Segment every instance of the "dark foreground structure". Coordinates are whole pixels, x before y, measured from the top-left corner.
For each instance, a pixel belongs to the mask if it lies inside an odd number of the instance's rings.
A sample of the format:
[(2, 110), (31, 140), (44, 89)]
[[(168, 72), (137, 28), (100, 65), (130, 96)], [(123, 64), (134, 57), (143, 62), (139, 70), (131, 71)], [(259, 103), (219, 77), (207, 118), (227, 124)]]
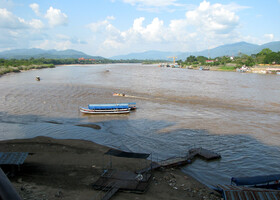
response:
[[(9, 176), (15, 176), (15, 174), (19, 171), (20, 167), (24, 162), (28, 155), (28, 153), (26, 152), (0, 152), (0, 199), (3, 200), (21, 200), (21, 198), (16, 191), (12, 185), (6, 174)], [(2, 169), (3, 167), (4, 171)]]
[(120, 151), (115, 149), (111, 149), (104, 154), (110, 156), (110, 160), (108, 168), (104, 169), (102, 174), (98, 180), (93, 184), (93, 188), (99, 190), (103, 191), (107, 191), (103, 197), (98, 197), (95, 199), (109, 200), (117, 191), (127, 191), (137, 193), (143, 193), (147, 190), (151, 177), (151, 171), (148, 171), (142, 174), (138, 174), (134, 172), (128, 171), (120, 171), (112, 168), (112, 161), (111, 156), (142, 159), (147, 159), (151, 154), (137, 153)]
[[(179, 167), (188, 164), (190, 164), (195, 157), (201, 157), (207, 160), (218, 159), (222, 157), (218, 154), (213, 152), (202, 148), (195, 148), (189, 150), (187, 155), (183, 157), (175, 157), (159, 162), (155, 162), (151, 161), (149, 165), (141, 169), (134, 172), (128, 171), (120, 171), (112, 168), (112, 162), (110, 158), (109, 167), (105, 169), (99, 179), (93, 184), (93, 188), (102, 191), (106, 191), (105, 196), (96, 197), (96, 199), (109, 200), (116, 192), (121, 191), (125, 191), (137, 193), (144, 193), (147, 189), (149, 185), (152, 175), (152, 171), (160, 168), (164, 168)], [(111, 149), (104, 154), (106, 155), (129, 158), (147, 159), (151, 155), (149, 154), (137, 153), (120, 151), (115, 149)]]
[(251, 188), (242, 186), (222, 185), (218, 185), (218, 190), (219, 188), (222, 192), (223, 198), (226, 200), (265, 200), (279, 200), (280, 198), (280, 192), (279, 190), (275, 190), (256, 188)]

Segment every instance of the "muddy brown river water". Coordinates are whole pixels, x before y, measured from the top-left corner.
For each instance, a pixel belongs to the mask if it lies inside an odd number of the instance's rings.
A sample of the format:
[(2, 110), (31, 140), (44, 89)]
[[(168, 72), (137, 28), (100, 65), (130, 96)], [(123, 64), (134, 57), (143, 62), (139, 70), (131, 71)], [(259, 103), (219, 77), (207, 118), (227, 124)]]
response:
[[(173, 156), (184, 155), (188, 149), (201, 146), (221, 154), (223, 158), (219, 161), (209, 162), (197, 160), (192, 164), (181, 169), (208, 185), (220, 183), (229, 183), (232, 176), (262, 175), (280, 172), (280, 75), (250, 74), (231, 72), (204, 71), (184, 69), (160, 68), (156, 65), (126, 64), (109, 64), (107, 65), (59, 66), (53, 69), (45, 69), (5, 75), (0, 78), (0, 140), (19, 138), (29, 138), (41, 135), (59, 138), (83, 139), (128, 151), (152, 153), (153, 159), (158, 160)], [(136, 102), (138, 109), (134, 112), (126, 115), (84, 115), (79, 112), (79, 107), (92, 103), (122, 103), (124, 102)], [(113, 92), (125, 93), (127, 97), (114, 97)], [(40, 76), (42, 81), (36, 81), (35, 76)]]

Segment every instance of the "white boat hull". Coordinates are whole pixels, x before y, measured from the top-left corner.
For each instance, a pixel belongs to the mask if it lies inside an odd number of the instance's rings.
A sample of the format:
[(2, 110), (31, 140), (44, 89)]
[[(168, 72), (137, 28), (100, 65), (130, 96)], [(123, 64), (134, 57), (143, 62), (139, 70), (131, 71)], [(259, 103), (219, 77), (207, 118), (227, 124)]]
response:
[(85, 114), (126, 114), (130, 113), (130, 109), (119, 109), (103, 110), (95, 110), (83, 108), (80, 108), (80, 112), (84, 113)]

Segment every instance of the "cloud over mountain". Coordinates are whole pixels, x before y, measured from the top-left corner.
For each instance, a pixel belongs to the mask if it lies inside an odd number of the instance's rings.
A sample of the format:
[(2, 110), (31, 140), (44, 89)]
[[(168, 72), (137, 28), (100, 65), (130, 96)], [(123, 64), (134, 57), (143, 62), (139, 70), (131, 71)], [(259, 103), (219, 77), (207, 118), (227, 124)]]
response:
[(152, 50), (167, 51), (199, 51), (203, 49), (212, 48), (225, 44), (243, 41), (260, 44), (280, 40), (279, 21), (279, 3), (275, 2), (268, 4), (262, 1), (251, 2), (235, 0), (217, 3), (213, 0), (188, 1), (180, 0), (120, 0), (98, 1), (85, 0), (81, 2), (51, 1), (26, 2), (18, 0), (0, 0), (0, 51), (16, 48), (41, 48), (48, 49), (53, 48), (59, 50), (71, 48), (81, 50), (87, 53), (109, 57), (115, 55)]
[(49, 25), (52, 27), (62, 25), (67, 25), (68, 21), (68, 16), (64, 13), (62, 13), (60, 9), (56, 9), (52, 7), (50, 7), (47, 11), (47, 12), (45, 16), (48, 20)]
[[(134, 51), (139, 51), (142, 49), (151, 49), (152, 46), (156, 46), (160, 48), (166, 48), (168, 45), (171, 50), (175, 50), (180, 43), (184, 50), (184, 44), (191, 44), (192, 48), (195, 44), (200, 45), (204, 43), (203, 48), (206, 48), (205, 42), (209, 45), (218, 45), (221, 39), (230, 41), (234, 38), (238, 40), (236, 30), (239, 25), (239, 18), (234, 9), (227, 5), (217, 4), (212, 4), (204, 0), (199, 6), (186, 12), (184, 18), (171, 20), (169, 24), (165, 24), (164, 21), (157, 17), (153, 18), (148, 24), (144, 25), (145, 17), (136, 18), (130, 28), (123, 31), (117, 28), (108, 20), (100, 21), (87, 26), (95, 33), (100, 33), (98, 40), (102, 40), (99, 50), (101, 54), (102, 54), (110, 49), (110, 51), (121, 51), (129, 48)], [(152, 3), (149, 1), (126, 0), (125, 2), (138, 5), (138, 4), (150, 6), (157, 6), (155, 2)], [(175, 1), (167, 1), (167, 0), (159, 5), (170, 5), (175, 3)], [(208, 42), (211, 38), (212, 43), (208, 43)], [(199, 50), (199, 46), (194, 48)]]

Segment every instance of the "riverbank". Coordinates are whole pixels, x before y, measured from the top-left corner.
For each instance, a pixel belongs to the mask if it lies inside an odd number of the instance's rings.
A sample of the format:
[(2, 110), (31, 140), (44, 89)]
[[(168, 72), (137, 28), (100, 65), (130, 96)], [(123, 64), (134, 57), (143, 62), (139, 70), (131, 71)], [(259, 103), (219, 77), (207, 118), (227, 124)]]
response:
[[(240, 72), (252, 73), (265, 74), (272, 74), (270, 73), (269, 73), (269, 69), (279, 69), (280, 67), (279, 65), (256, 65), (252, 67), (246, 67), (246, 69), (244, 70), (241, 69)], [(235, 66), (210, 66), (212, 67), (206, 66), (197, 67), (187, 66), (189, 67), (184, 67), (188, 69), (198, 70), (202, 70), (217, 71), (235, 72), (238, 72), (239, 68), (237, 69), (236, 70)]]
[[(100, 192), (92, 188), (92, 183), (97, 180), (103, 171), (103, 167), (110, 159), (103, 154), (110, 148), (93, 143), (89, 141), (65, 139), (55, 139), (47, 137), (37, 137), (30, 139), (20, 139), (4, 141), (0, 141), (0, 151), (5, 152), (13, 151), (14, 152), (27, 152), (31, 153), (24, 162), (18, 175), (10, 179), (14, 187), (22, 198), (31, 200), (40, 199), (65, 199), (63, 200), (78, 199), (82, 200), (91, 199), (95, 199)], [(155, 171), (147, 192), (143, 194), (139, 194), (119, 192), (113, 197), (116, 200), (120, 199), (125, 200), (129, 200), (133, 199), (138, 200), (142, 199), (149, 200), (162, 199), (160, 200), (179, 199), (189, 200), (210, 199), (221, 199), (219, 195), (191, 177), (183, 173), (178, 169), (168, 169), (161, 171)], [(118, 158), (112, 157), (113, 167), (122, 170), (127, 170), (134, 171), (147, 162), (136, 159), (130, 159)]]
[(16, 66), (0, 66), (0, 76), (6, 74), (11, 73), (15, 73), (19, 72), (26, 71), (34, 69), (52, 68), (53, 68), (56, 66), (52, 64), (42, 64), (40, 65), (30, 65), (24, 66), (26, 65)]

